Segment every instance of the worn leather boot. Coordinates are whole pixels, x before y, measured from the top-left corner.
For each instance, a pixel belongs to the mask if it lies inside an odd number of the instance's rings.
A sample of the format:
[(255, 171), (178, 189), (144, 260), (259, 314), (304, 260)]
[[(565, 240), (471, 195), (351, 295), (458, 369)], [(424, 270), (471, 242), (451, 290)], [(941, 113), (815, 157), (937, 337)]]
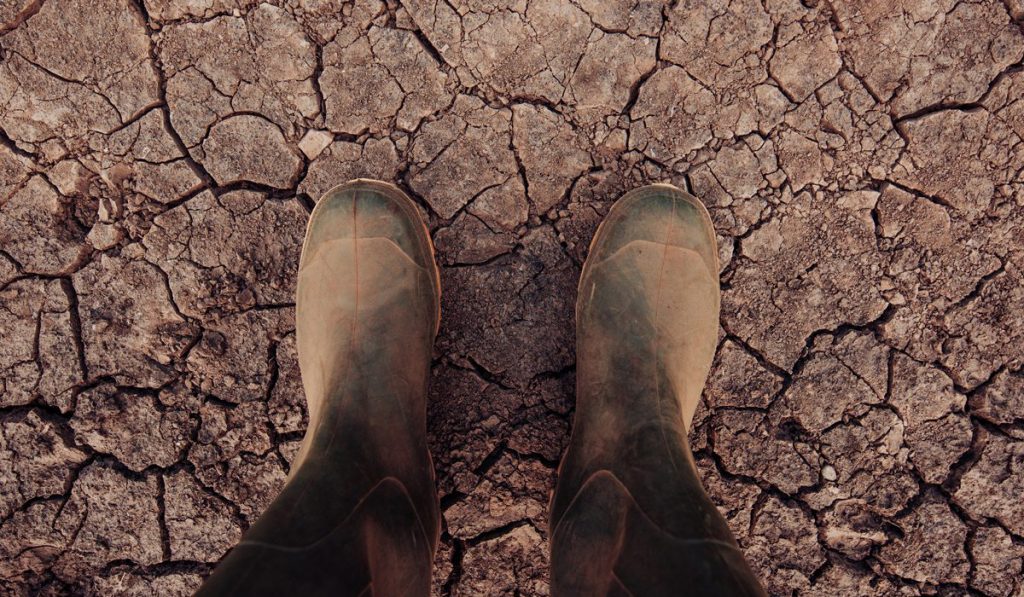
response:
[(329, 191), (313, 209), (303, 247), (297, 284), (296, 333), (300, 368), (309, 409), (309, 428), (292, 474), (282, 492), (200, 589), (200, 595), (325, 595), (428, 596), (432, 563), (439, 533), (438, 504), (426, 435), (426, 390), (433, 343), (439, 324), (439, 277), (428, 232), (411, 201), (397, 187), (376, 181), (355, 180)]
[(762, 595), (763, 591), (746, 563), (723, 518), (702, 488), (686, 437), (715, 353), (720, 302), (716, 241), (710, 217), (699, 201), (671, 185), (656, 184), (628, 192), (613, 207), (596, 233), (581, 276), (577, 305), (577, 404), (572, 438), (561, 465), (551, 511), (552, 595)]

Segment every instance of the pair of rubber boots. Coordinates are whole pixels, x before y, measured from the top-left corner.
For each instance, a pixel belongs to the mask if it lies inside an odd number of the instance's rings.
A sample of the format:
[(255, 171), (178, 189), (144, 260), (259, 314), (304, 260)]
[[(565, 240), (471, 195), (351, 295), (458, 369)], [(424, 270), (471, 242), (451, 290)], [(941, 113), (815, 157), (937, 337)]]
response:
[[(296, 330), (299, 360), (309, 411), (309, 428), (285, 489), (204, 584), (199, 594), (334, 595), (420, 596), (429, 594), (432, 564), (440, 529), (439, 508), (426, 432), (426, 398), (433, 343), (440, 324), (440, 280), (428, 232), (411, 200), (392, 184), (357, 179), (331, 190), (318, 202), (309, 221), (298, 275)], [(577, 404), (573, 431), (551, 505), (551, 579), (553, 595), (756, 595), (763, 594), (722, 518), (701, 487), (686, 436), (715, 352), (720, 302), (716, 242), (710, 218), (698, 200), (670, 185), (652, 185), (629, 192), (615, 204), (595, 235), (581, 278), (577, 303)]]

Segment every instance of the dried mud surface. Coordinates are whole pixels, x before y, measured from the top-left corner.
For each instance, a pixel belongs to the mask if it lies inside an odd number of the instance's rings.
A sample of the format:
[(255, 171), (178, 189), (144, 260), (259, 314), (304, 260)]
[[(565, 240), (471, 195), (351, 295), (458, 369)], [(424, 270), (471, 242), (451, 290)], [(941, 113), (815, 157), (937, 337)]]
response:
[(356, 0), (66, 0), (0, 0), (0, 594), (188, 594), (265, 507), (283, 483), (306, 424), (294, 342), (293, 281), (305, 222), (316, 199), (333, 184), (358, 176), (395, 181), (416, 199), (428, 219), (442, 267), (444, 321), (436, 347), (429, 422), (445, 524), (435, 575), (436, 595), (547, 595), (546, 504), (573, 414), (573, 305), (580, 266), (597, 223), (620, 193), (651, 181), (671, 181), (702, 198), (719, 233), (723, 291), (721, 343), (691, 440), (707, 486), (770, 592), (779, 595), (1021, 595), (1024, 560), (1024, 10), (1021, 0), (618, 0)]

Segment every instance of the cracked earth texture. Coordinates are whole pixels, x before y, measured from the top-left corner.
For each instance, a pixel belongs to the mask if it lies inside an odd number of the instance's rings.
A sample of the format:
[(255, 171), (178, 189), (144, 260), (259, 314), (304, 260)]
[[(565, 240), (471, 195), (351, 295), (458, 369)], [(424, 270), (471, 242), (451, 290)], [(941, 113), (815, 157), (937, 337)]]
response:
[(435, 354), (428, 421), (445, 523), (435, 574), (435, 595), (547, 595), (547, 500), (573, 415), (575, 289), (590, 237), (615, 198), (632, 187), (663, 180), (688, 189), (707, 205), (718, 229), (723, 300), (719, 349), (690, 440), (704, 481), (770, 592), (777, 595), (1022, 595), (1024, 554), (1024, 3), (1020, 0), (502, 0), (275, 0), (0, 0), (0, 594), (183, 595), (193, 590), (281, 489), (307, 422), (296, 359), (293, 295), (298, 255), (308, 212), (325, 189), (356, 176), (394, 181), (415, 198), (429, 223), (442, 267), (444, 317)]

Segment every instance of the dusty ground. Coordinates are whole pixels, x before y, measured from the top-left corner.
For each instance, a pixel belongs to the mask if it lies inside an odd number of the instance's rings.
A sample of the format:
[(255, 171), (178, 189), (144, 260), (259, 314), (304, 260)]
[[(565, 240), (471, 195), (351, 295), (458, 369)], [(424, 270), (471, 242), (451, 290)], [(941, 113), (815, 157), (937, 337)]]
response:
[(293, 284), (308, 209), (326, 188), (357, 175), (395, 181), (417, 198), (429, 219), (443, 268), (444, 320), (436, 352), (429, 421), (446, 524), (436, 570), (438, 595), (546, 595), (546, 502), (571, 422), (573, 403), (573, 305), (579, 267), (600, 216), (624, 190), (655, 180), (687, 187), (707, 204), (719, 229), (724, 293), (720, 350), (692, 440), (705, 481), (771, 593), (809, 595), (1020, 594), (1024, 548), (1024, 87), (1024, 4), (1019, 0), (804, 0), (624, 0), (387, 1), (282, 0), (263, 4), (226, 0), (0, 0), (0, 593), (175, 594), (190, 592), (280, 489), (305, 426), (293, 331)]

